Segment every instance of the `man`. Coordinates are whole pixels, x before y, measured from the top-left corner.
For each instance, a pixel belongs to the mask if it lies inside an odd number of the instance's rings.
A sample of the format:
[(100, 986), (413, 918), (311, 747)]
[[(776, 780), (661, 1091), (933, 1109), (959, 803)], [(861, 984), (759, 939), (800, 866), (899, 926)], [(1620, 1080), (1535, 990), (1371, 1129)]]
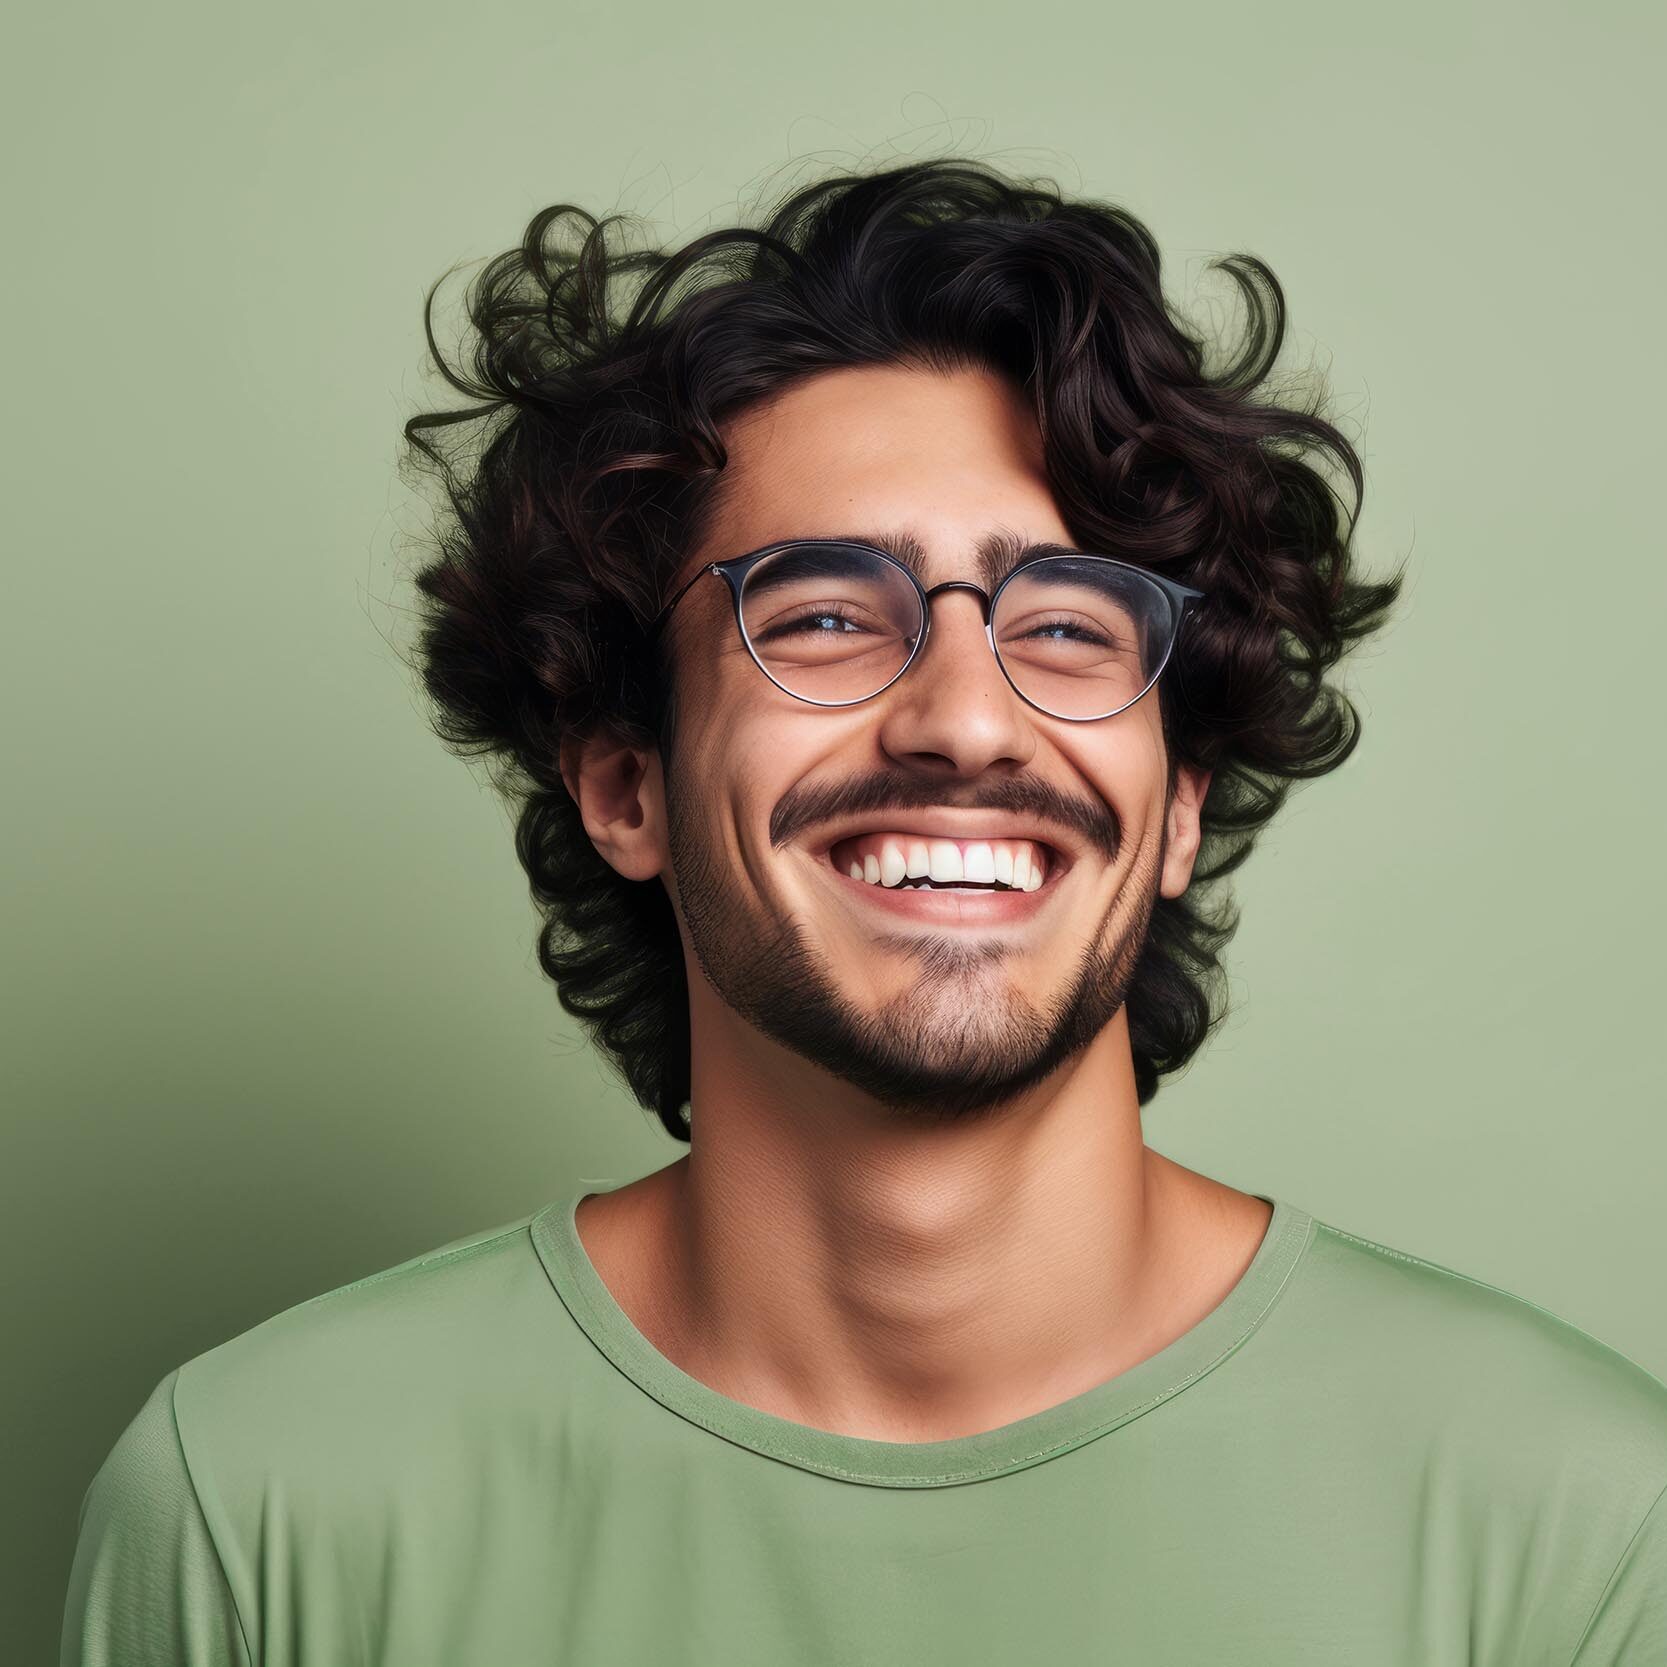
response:
[(762, 230), (717, 233), (670, 257), (634, 255), (576, 210), (550, 209), (474, 288), (470, 409), (412, 420), (407, 432), (451, 493), (441, 558), (422, 573), (424, 674), (448, 743), (491, 753), (521, 809), (517, 846), (547, 917), (541, 962), (635, 1092), (690, 1149), (640, 1181), (578, 1195), (285, 1312), (167, 1375), (88, 1489), (65, 1621), (65, 1664), (987, 1663), (1643, 1664), (1667, 1659), (1667, 1388), (1625, 1358), (1526, 1301), (1184, 1168), (1144, 1146), (1140, 1111), (1219, 1018), (1217, 952), (1232, 930), (1218, 886), (1295, 780), (1343, 762), (1357, 729), (1324, 671), (1383, 619), (1399, 584), (1361, 581), (1322, 464), (1361, 474), (1338, 431), (1265, 395), (1284, 325), (1279, 286), (1248, 256), (1225, 263), (1250, 303), (1246, 343), (1218, 366), (1164, 306), (1152, 239), (1130, 216), (958, 163), (927, 163), (805, 187)]

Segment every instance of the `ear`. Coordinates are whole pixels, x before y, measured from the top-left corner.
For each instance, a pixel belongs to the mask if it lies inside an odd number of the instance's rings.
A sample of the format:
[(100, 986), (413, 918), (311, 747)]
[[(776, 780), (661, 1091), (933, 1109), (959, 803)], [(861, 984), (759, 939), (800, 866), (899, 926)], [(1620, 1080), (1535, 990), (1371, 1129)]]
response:
[(1175, 787), (1166, 816), (1166, 845), (1159, 889), (1162, 897), (1179, 897), (1190, 883), (1201, 839), (1200, 811), (1213, 772), (1182, 764), (1177, 766)]
[(657, 750), (633, 746), (605, 733), (563, 737), (559, 753), (562, 780), (579, 810), (584, 827), (599, 853), (621, 876), (636, 880), (654, 879), (670, 866), (665, 826), (663, 777)]

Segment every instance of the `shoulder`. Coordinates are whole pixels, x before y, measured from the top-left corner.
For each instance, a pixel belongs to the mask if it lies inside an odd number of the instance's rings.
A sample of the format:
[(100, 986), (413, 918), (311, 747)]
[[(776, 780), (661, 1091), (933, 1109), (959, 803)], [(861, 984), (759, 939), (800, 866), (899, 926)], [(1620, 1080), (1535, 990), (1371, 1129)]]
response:
[(1535, 1390), (1546, 1409), (1558, 1394), (1566, 1394), (1575, 1407), (1598, 1405), (1608, 1414), (1636, 1420), (1641, 1431), (1654, 1431), (1667, 1454), (1667, 1385), (1627, 1355), (1524, 1295), (1493, 1285), (1475, 1276), (1318, 1220), (1311, 1252), (1310, 1284), (1332, 1287), (1332, 1296), (1362, 1303), (1382, 1352), (1400, 1352), (1423, 1367), (1463, 1374), (1515, 1373), (1523, 1390)]
[(453, 1240), (299, 1302), (183, 1363), (179, 1368), (179, 1401), (195, 1403), (211, 1393), (234, 1395), (277, 1380), (297, 1386), (345, 1371), (376, 1374), (380, 1361), (397, 1367), (412, 1364), (412, 1357), (443, 1357), (463, 1346), (489, 1352), (501, 1336), (506, 1313), (528, 1302), (548, 1302), (550, 1285), (530, 1241), (531, 1215)]
[(371, 1578), (379, 1543), (376, 1530), (414, 1503), (418, 1514), (461, 1497), (489, 1441), (518, 1438), (563, 1372), (573, 1336), (532, 1241), (532, 1215), (448, 1243), (297, 1304), (177, 1366), (158, 1383), (114, 1446), (84, 1497), (66, 1625), (65, 1660), (199, 1660), (176, 1639), (212, 1640), (201, 1660), (242, 1664), (262, 1622), (264, 1577), (293, 1558), (315, 1557), (321, 1580)]
[(1326, 1223), (1316, 1222), (1303, 1279), (1292, 1295), (1335, 1343), (1346, 1339), (1350, 1392), (1388, 1417), (1413, 1420), (1433, 1439), (1461, 1447), (1490, 1485), (1533, 1492), (1536, 1498), (1603, 1492), (1607, 1511), (1636, 1526), (1667, 1482), (1667, 1385), (1627, 1355), (1530, 1299), (1461, 1271)]
[(251, 1507), (273, 1477), (302, 1492), (329, 1487), (344, 1468), (401, 1470), (434, 1444), (434, 1432), (493, 1417), (495, 1406), (537, 1371), (545, 1382), (568, 1333), (559, 1323), (560, 1306), (530, 1239), (531, 1215), (446, 1244), (301, 1302), (180, 1365), (173, 1396), (180, 1442), (213, 1523), (217, 1501), (235, 1514), (239, 1493)]

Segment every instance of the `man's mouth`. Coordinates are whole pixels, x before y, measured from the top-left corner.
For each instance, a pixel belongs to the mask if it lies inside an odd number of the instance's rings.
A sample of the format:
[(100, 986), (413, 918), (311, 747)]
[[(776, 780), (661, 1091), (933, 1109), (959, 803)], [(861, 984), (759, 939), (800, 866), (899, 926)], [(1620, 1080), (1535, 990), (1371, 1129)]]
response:
[(1005, 838), (947, 838), (903, 832), (877, 831), (835, 841), (826, 854), (835, 871), (853, 880), (888, 891), (950, 891), (994, 894), (1037, 891), (1066, 866), (1059, 852), (1038, 840)]

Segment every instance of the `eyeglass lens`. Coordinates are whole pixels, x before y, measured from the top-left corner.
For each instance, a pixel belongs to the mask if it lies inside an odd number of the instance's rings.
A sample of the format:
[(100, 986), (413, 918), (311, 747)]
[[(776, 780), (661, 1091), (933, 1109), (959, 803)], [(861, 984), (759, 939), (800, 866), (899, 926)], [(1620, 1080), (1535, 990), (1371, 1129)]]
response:
[[(1131, 568), (1090, 556), (1049, 556), (1027, 563), (1001, 590), (990, 622), (1002, 665), (1023, 696), (1057, 717), (1084, 718), (1108, 715), (1135, 701), (1155, 679), (1173, 635), (1178, 610), (1164, 589)], [(806, 542), (773, 553), (752, 566), (741, 591), (742, 624), (755, 656), (770, 678), (790, 693), (822, 704), (848, 704), (877, 694), (900, 673), (924, 626), (920, 594), (902, 567), (858, 546)]]

